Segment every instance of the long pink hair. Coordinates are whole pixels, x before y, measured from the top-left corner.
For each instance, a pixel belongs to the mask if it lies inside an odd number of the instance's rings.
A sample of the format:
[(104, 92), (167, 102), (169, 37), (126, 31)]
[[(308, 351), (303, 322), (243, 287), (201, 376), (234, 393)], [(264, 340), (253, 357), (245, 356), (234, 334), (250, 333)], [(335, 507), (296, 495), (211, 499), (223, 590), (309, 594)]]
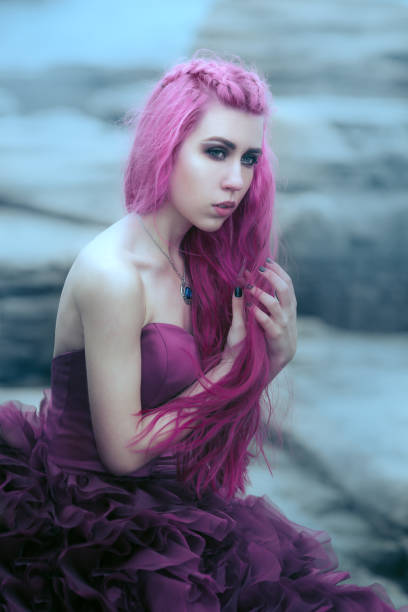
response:
[[(126, 209), (142, 215), (156, 211), (164, 205), (168, 196), (169, 182), (178, 148), (195, 127), (211, 101), (216, 100), (227, 106), (264, 117), (263, 153), (255, 167), (251, 185), (236, 211), (214, 232), (205, 232), (192, 226), (183, 239), (180, 247), (193, 288), (192, 313), (193, 334), (201, 357), (200, 370), (207, 389), (193, 398), (176, 398), (154, 409), (157, 413), (149, 428), (153, 428), (164, 411), (173, 413), (176, 426), (170, 437), (155, 444), (155, 452), (159, 454), (170, 449), (176, 454), (178, 476), (194, 486), (198, 498), (208, 486), (230, 499), (239, 491), (244, 492), (248, 482), (247, 469), (250, 459), (261, 453), (271, 469), (262, 447), (271, 418), (274, 414), (268, 391), (270, 380), (268, 356), (264, 334), (250, 308), (246, 309), (246, 335), (231, 371), (215, 384), (205, 378), (205, 373), (220, 361), (232, 319), (232, 294), (235, 286), (242, 285), (241, 271), (245, 268), (251, 271), (251, 282), (268, 290), (267, 283), (258, 270), (268, 256), (274, 258), (278, 247), (273, 222), (275, 187), (272, 164), (275, 159), (267, 144), (267, 126), (272, 98), (265, 81), (253, 70), (248, 70), (240, 63), (220, 59), (194, 56), (191, 60), (176, 66), (161, 79), (152, 92), (144, 108), (135, 119), (135, 137), (126, 169), (124, 182)], [(186, 423), (185, 408), (198, 408)], [(181, 431), (193, 427), (180, 442), (175, 442)], [(140, 435), (133, 438), (128, 446), (136, 445), (142, 439)], [(267, 419), (262, 419), (263, 406), (268, 408)], [(248, 449), (253, 441), (256, 446), (256, 454)]]

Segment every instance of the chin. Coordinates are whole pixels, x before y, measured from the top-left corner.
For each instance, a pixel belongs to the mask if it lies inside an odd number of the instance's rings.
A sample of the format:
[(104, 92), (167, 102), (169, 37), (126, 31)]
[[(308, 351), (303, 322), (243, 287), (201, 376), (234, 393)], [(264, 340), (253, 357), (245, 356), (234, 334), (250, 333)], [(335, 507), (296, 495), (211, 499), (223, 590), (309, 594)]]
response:
[(213, 233), (219, 230), (223, 225), (227, 218), (223, 218), (219, 217), (221, 218), (215, 218), (203, 223), (193, 223), (194, 227), (195, 227), (200, 230), (209, 233)]

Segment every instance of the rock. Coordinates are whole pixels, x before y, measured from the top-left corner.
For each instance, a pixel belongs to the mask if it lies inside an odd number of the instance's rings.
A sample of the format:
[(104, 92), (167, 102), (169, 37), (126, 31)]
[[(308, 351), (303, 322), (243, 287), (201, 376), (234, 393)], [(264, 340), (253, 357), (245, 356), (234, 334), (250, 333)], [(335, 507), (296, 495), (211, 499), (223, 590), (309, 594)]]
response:
[(284, 447), (279, 451), (276, 446), (267, 446), (267, 455), (273, 467), (273, 478), (262, 460), (252, 463), (250, 471), (251, 486), (246, 490), (248, 494), (266, 495), (292, 520), (307, 527), (326, 530), (331, 536), (341, 569), (350, 571), (352, 582), (363, 585), (378, 581), (385, 587), (396, 605), (407, 604), (408, 544), (406, 529), (408, 518), (408, 495), (406, 467), (408, 463), (406, 397), (404, 384), (408, 363), (408, 333), (396, 335), (348, 332), (332, 328), (315, 318), (304, 317), (299, 320), (299, 341), (296, 357), (272, 385), (272, 393), (282, 420), (284, 414)]
[(144, 93), (161, 75), (160, 67), (139, 66), (129, 69), (118, 66), (114, 68), (76, 64), (78, 65), (61, 65), (32, 72), (14, 73), (6, 71), (2, 74), (2, 92), (0, 98), (0, 110), (7, 100), (15, 101), (13, 105), (8, 101), (8, 112), (13, 113), (15, 108), (25, 114), (42, 114), (49, 109), (70, 109), (85, 116), (96, 117), (112, 123), (117, 121), (140, 100)]
[(408, 329), (408, 314), (405, 307), (408, 299), (408, 286), (406, 282), (407, 257), (408, 213), (405, 194), (397, 192), (387, 195), (387, 206), (384, 208), (384, 197), (376, 193), (371, 200), (371, 212), (358, 205), (360, 198), (356, 194), (355, 201), (358, 212), (353, 213), (342, 208), (341, 196), (329, 196), (311, 192), (292, 196), (282, 196), (280, 202), (282, 235), (281, 262), (291, 275), (297, 295), (299, 313), (306, 315), (318, 315), (328, 323), (350, 329), (394, 332), (400, 329)]
[(406, 4), (392, 0), (385, 2), (381, 0), (314, 0), (312, 5), (304, 0), (294, 0), (284, 4), (278, 0), (218, 0), (204, 23), (196, 40), (195, 48), (209, 48), (226, 55), (239, 55), (248, 64), (254, 63), (267, 77), (276, 96), (296, 96), (302, 99), (324, 94), (333, 94), (337, 96), (402, 98), (407, 92), (406, 64), (408, 57), (406, 49), (406, 35), (408, 23), (408, 10)]
[(119, 130), (113, 126), (69, 108), (58, 108), (53, 110), (41, 111), (23, 116), (9, 116), (0, 118), (0, 125), (4, 146), (8, 148), (9, 153), (0, 170), (0, 177), (2, 184), (2, 206), (46, 212), (53, 216), (107, 225), (124, 213), (121, 183), (121, 173), (129, 138), (124, 129)]
[(17, 98), (10, 92), (5, 88), (1, 87), (0, 90), (0, 115), (6, 115), (12, 113), (18, 112), (19, 108), (19, 104)]
[(79, 250), (101, 230), (101, 226), (81, 224), (63, 219), (55, 219), (24, 211), (0, 209), (0, 224), (4, 231), (0, 245), (0, 259), (3, 270), (0, 283), (1, 340), (0, 365), (0, 384), (39, 385), (50, 379), (50, 366), (53, 350), (55, 323), (60, 293), (68, 270)]

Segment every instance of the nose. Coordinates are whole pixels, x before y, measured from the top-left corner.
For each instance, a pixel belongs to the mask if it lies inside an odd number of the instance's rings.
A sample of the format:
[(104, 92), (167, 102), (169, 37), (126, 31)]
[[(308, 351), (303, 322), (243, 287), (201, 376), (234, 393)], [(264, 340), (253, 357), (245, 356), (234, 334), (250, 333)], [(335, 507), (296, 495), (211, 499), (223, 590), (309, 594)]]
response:
[(241, 162), (229, 165), (228, 170), (222, 181), (222, 185), (223, 189), (233, 191), (238, 191), (242, 189), (244, 184), (243, 179)]

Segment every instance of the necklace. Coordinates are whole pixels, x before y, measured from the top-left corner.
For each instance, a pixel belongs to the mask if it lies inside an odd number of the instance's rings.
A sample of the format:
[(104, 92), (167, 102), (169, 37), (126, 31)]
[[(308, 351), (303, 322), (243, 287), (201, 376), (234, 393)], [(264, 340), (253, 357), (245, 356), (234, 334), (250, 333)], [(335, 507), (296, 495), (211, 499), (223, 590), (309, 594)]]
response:
[(182, 296), (185, 303), (191, 306), (192, 298), (192, 291), (191, 287), (186, 284), (185, 270), (182, 275), (179, 273), (171, 257), (165, 252), (146, 227), (139, 215), (137, 217), (146, 232), (159, 249), (165, 256), (181, 281), (180, 292)]

